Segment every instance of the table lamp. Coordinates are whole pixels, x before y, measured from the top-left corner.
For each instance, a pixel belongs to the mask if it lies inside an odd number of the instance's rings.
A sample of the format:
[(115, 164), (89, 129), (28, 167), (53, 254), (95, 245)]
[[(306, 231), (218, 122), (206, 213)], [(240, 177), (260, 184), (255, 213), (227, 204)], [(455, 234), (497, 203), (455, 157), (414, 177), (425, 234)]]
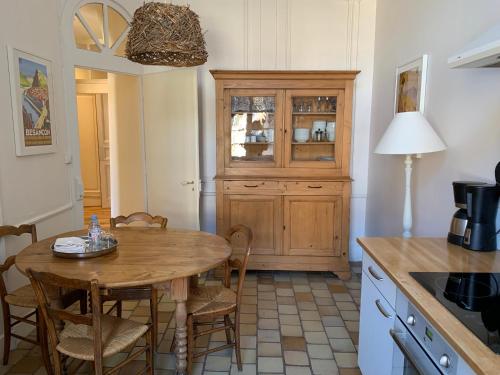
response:
[(408, 238), (412, 236), (411, 232), (412, 222), (411, 189), (412, 155), (441, 151), (447, 148), (446, 146), (425, 118), (420, 112), (402, 112), (396, 114), (383, 135), (375, 149), (374, 153), (381, 154), (406, 155), (405, 162), (405, 192), (403, 222), (403, 237)]

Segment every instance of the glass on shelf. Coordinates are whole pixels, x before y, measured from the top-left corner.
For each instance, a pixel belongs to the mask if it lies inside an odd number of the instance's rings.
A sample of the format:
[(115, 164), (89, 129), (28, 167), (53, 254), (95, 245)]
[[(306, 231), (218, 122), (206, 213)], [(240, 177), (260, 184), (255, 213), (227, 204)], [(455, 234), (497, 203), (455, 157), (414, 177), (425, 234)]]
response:
[(231, 96), (231, 159), (234, 161), (274, 161), (275, 114), (275, 96)]
[(336, 96), (297, 96), (292, 98), (292, 131), (287, 141), (291, 142), (291, 159), (294, 161), (327, 161), (331, 162), (335, 160), (336, 120)]

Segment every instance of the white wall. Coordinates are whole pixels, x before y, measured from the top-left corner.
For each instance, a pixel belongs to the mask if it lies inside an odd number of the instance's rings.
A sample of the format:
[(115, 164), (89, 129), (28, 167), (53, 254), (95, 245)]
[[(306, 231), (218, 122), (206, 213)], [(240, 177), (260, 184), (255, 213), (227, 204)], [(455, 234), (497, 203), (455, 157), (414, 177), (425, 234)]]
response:
[(403, 196), (403, 157), (374, 155), (372, 151), (393, 116), (395, 68), (425, 53), (430, 54), (425, 115), (448, 146), (447, 151), (426, 155), (414, 164), (413, 196), (414, 212), (414, 234), (418, 236), (446, 236), (454, 209), (451, 182), (457, 180), (493, 180), (494, 167), (500, 159), (500, 69), (448, 69), (447, 58), (459, 50), (472, 38), (500, 21), (500, 0), (469, 1), (465, 0), (418, 1), (402, 0), (378, 0), (371, 132), (368, 206), (366, 222), (367, 235), (399, 235), (401, 231)]
[[(208, 69), (295, 69), (362, 70), (357, 78), (354, 116), (352, 177), (354, 178), (351, 214), (351, 259), (360, 260), (360, 251), (353, 239), (364, 233), (367, 179), (369, 130), (370, 117), (376, 0), (316, 0), (312, 2), (304, 0), (189, 0), (190, 7), (200, 16), (202, 27), (206, 32), (206, 42), (209, 55), (208, 62), (199, 68), (200, 122), (200, 153), (203, 188), (201, 206), (201, 222), (203, 230), (215, 232), (215, 185), (213, 179), (216, 173), (215, 130), (215, 96), (214, 81)], [(187, 4), (180, 0), (173, 3)]]
[[(3, 2), (0, 16), (0, 224), (12, 224), (16, 225), (26, 222), (36, 222), (40, 239), (61, 232), (73, 229), (71, 211), (71, 186), (69, 182), (69, 166), (65, 165), (64, 159), (67, 143), (63, 97), (62, 68), (60, 52), (59, 9), (59, 2), (55, 0), (50, 1), (25, 0)], [(51, 105), (53, 119), (56, 130), (57, 147), (55, 153), (42, 155), (16, 157), (15, 152), (9, 76), (6, 53), (8, 45), (29, 52), (52, 61), (52, 71), (54, 78), (54, 101)], [(4, 256), (15, 254), (28, 243), (23, 240), (5, 241), (6, 248), (0, 243), (1, 250), (0, 261), (4, 261)], [(8, 278), (8, 288), (12, 288), (26, 282), (13, 269)]]

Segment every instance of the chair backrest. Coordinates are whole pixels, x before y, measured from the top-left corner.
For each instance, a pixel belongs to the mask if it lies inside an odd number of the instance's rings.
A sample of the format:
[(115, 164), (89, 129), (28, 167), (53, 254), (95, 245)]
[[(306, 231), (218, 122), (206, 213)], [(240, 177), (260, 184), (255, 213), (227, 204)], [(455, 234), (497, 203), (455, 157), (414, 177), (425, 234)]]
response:
[[(17, 227), (8, 225), (0, 226), (0, 238), (8, 236), (20, 236), (24, 234), (30, 234), (31, 236), (32, 243), (37, 242), (37, 238), (36, 225), (32, 224), (24, 224)], [(4, 304), (4, 298), (7, 293), (5, 282), (3, 276), (3, 274), (9, 270), (11, 266), (15, 264), (15, 255), (8, 257), (2, 265), (0, 265), (0, 298)]]
[[(40, 309), (47, 327), (52, 350), (55, 351), (59, 342), (59, 338), (56, 327), (60, 321), (68, 321), (77, 324), (81, 324), (89, 326), (93, 329), (94, 352), (95, 358), (102, 358), (101, 316), (101, 310), (99, 286), (97, 280), (87, 281), (65, 278), (51, 273), (43, 272), (38, 272), (31, 269), (27, 269), (27, 273), (29, 277), (39, 304)], [(92, 316), (84, 315), (65, 310), (62, 305), (62, 301), (55, 301), (53, 293), (49, 293), (49, 291), (69, 290), (70, 289), (85, 290), (90, 292), (91, 300)]]
[(162, 228), (166, 228), (168, 220), (166, 217), (158, 216), (153, 216), (148, 213), (144, 212), (136, 212), (126, 216), (119, 216), (114, 218), (110, 218), (110, 228), (117, 228), (118, 225), (127, 225), (136, 222), (141, 222), (145, 223), (149, 226), (154, 226), (152, 225), (158, 224)]
[(239, 224), (233, 226), (226, 232), (225, 237), (228, 242), (232, 244), (233, 236), (240, 235), (245, 238), (245, 254), (242, 262), (238, 259), (230, 259), (227, 264), (225, 271), (224, 283), (226, 287), (230, 287), (231, 279), (231, 272), (234, 268), (238, 270), (237, 299), (237, 305), (240, 306), (241, 302), (243, 286), (249, 258), (253, 244), (253, 233), (251, 229), (244, 225)]

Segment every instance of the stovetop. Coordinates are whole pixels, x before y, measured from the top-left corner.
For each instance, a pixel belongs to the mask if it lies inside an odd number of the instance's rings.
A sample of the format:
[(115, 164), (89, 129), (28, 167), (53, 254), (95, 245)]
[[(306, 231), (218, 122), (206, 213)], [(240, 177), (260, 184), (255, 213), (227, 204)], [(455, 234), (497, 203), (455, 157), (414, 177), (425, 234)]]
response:
[(500, 273), (456, 273), (434, 272), (410, 272), (411, 276), (430, 293), (449, 311), (495, 353), (500, 355)]

